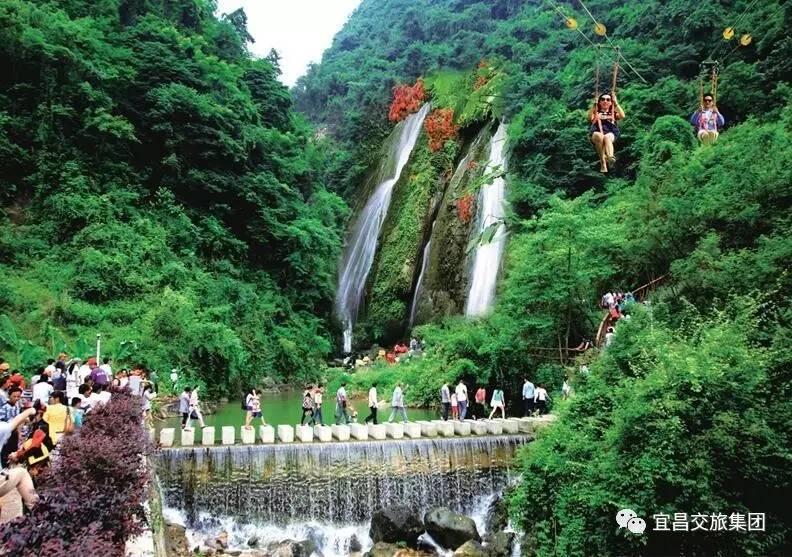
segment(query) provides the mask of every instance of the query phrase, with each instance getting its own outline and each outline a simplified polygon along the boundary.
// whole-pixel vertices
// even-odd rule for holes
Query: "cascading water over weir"
[[[485,315],[493,305],[498,274],[500,267],[507,234],[503,220],[505,216],[505,179],[501,175],[488,184],[482,185],[478,199],[477,225],[474,234],[481,234],[491,225],[500,222],[491,241],[477,247],[475,251],[471,272],[470,286],[465,309],[465,316],[472,317]],[[505,172],[506,160],[507,125],[501,122],[490,143],[490,151],[485,173],[495,172],[499,169]]]
[[[361,301],[367,277],[374,259],[379,233],[388,211],[393,190],[401,175],[403,169],[407,163],[420,133],[423,122],[430,109],[429,104],[425,104],[418,113],[410,115],[402,124],[398,136],[379,168],[380,181],[358,217],[348,237],[339,272],[339,283],[336,298],[336,312],[343,325],[343,351],[348,354],[352,349],[352,333]]]
[[[531,438],[525,435],[496,436],[378,442],[330,443],[319,445],[268,445],[170,449],[157,455],[156,466],[168,517],[177,515],[194,537],[228,531],[233,545],[244,545],[249,537],[254,536],[265,542],[289,539],[313,539],[326,557],[349,555],[351,544],[359,542],[364,551],[372,544],[368,534],[370,519],[375,510],[397,504],[408,505],[419,515],[434,507],[446,506],[474,517],[482,529],[489,501],[506,487],[511,477],[510,465],[517,447]]]

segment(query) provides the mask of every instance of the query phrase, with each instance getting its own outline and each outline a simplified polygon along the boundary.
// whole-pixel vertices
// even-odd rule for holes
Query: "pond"
[[[269,425],[277,426],[281,424],[294,425],[299,424],[302,413],[301,409],[302,397],[302,391],[289,391],[274,393],[262,393],[261,398],[261,405],[264,418]],[[218,442],[221,437],[221,426],[240,426],[244,424],[246,412],[241,408],[241,399],[227,402],[218,406],[214,414],[203,416],[207,426],[215,426],[215,437]],[[439,411],[426,408],[407,408],[408,418],[412,421],[438,419]],[[324,423],[327,425],[335,423],[335,397],[326,395],[322,407]],[[358,411],[358,421],[362,423],[365,418],[369,413],[366,400],[361,399],[350,401],[350,406]],[[156,420],[156,429],[180,427],[180,417],[174,416],[163,420]],[[378,415],[379,422],[384,422],[389,418],[391,410],[390,406],[381,406]],[[260,420],[253,421],[253,426],[259,426]]]

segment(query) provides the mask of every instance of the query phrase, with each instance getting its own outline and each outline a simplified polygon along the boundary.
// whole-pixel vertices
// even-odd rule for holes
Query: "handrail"
[[[598,348],[601,347],[607,330],[614,322],[609,311],[608,311],[602,319],[599,326],[595,340],[595,344]],[[669,274],[664,274],[635,289],[630,291],[637,300],[644,300],[647,289],[654,286],[658,283],[663,281]]]

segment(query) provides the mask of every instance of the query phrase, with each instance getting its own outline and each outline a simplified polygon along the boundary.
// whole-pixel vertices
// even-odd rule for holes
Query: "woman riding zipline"
[[[596,102],[589,111],[591,141],[600,159],[600,172],[608,173],[608,163],[613,164],[616,160],[614,154],[614,142],[621,135],[616,122],[625,118],[625,114],[614,95],[606,93],[599,95]]]
[[[690,120],[691,124],[695,127],[698,138],[702,144],[707,145],[714,143],[718,138],[720,129],[725,125],[725,119],[715,106],[713,94],[705,94],[702,99],[702,104],[698,110],[694,112]]]

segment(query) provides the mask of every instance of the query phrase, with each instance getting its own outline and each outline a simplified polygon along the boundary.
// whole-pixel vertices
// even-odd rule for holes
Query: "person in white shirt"
[[[323,420],[322,409],[323,393],[323,389],[321,385],[317,385],[313,391],[314,413],[312,420],[313,425],[318,421],[320,425],[324,425]]]
[[[142,404],[144,423],[151,427],[152,423],[151,408],[151,401],[157,397],[150,382],[146,382],[143,387],[142,398]]]
[[[468,394],[466,386],[461,379],[455,389],[457,397],[459,412],[459,419],[464,421],[466,414],[467,410],[468,398]]]
[[[91,369],[87,362],[80,366],[77,372],[77,376],[78,386],[84,384],[86,377],[90,376],[91,372]]]
[[[442,410],[442,419],[447,422],[451,409],[451,396],[449,387],[447,382],[444,383],[440,390]]]
[[[199,387],[197,386],[193,388],[193,389],[190,395],[189,404],[190,416],[190,426],[193,419],[197,419],[202,429],[206,427],[200,408],[198,394]]]
[[[336,416],[336,424],[339,426],[343,418],[343,424],[349,424],[349,416],[347,410],[347,397],[345,387],[346,383],[343,382],[337,392],[336,399],[337,397]]]
[[[391,424],[399,411],[402,415],[403,421],[404,423],[408,422],[404,401],[403,388],[402,382],[398,382],[393,392],[391,403],[392,408],[392,412],[388,421]]]
[[[543,385],[539,385],[535,390],[534,396],[534,400],[535,406],[539,413],[541,415],[546,413],[546,402],[549,396]]]
[[[370,410],[370,415],[365,418],[364,423],[369,423],[369,421],[373,421],[374,426],[378,424],[378,419],[377,415],[378,409],[377,391],[376,387],[378,383],[374,382],[369,390],[368,397],[368,406]]]
[[[44,404],[48,404],[50,396],[53,390],[52,385],[47,380],[46,375],[41,375],[40,380],[32,387],[32,401],[34,402],[39,401]]]
[[[103,364],[99,366],[100,368],[101,369],[105,371],[105,373],[108,378],[113,377],[112,370],[110,363],[111,363],[111,359],[110,357],[106,357]]]
[[[613,327],[609,327],[605,336],[605,347],[609,347],[612,344],[614,335],[615,335],[615,331]]]
[[[564,400],[568,399],[571,392],[571,387],[567,379],[565,379],[562,386],[562,395]]]

